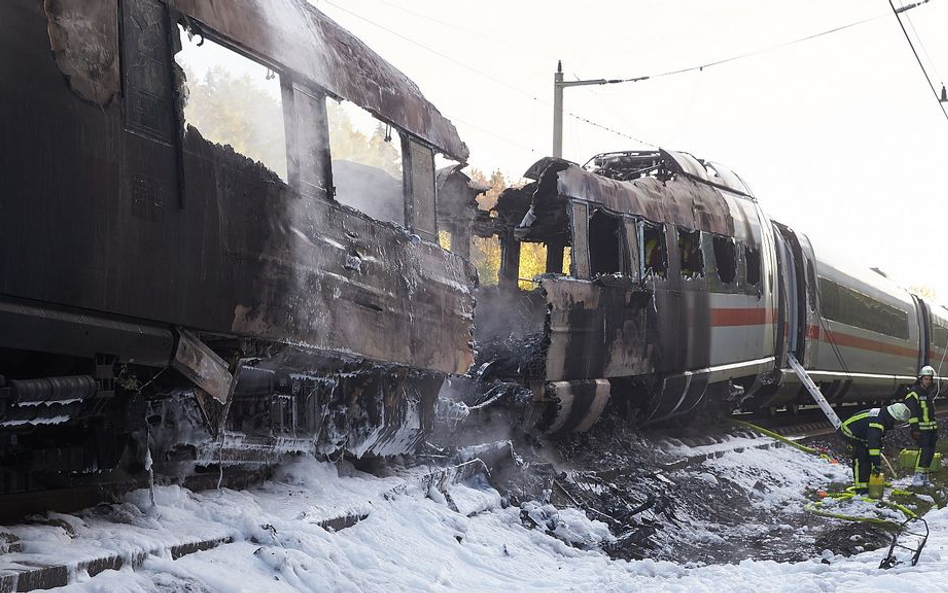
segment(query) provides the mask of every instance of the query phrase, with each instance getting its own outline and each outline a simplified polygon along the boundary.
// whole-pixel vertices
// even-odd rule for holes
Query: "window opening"
[[[486,286],[497,285],[499,281],[499,273],[501,258],[501,250],[499,238],[495,235],[488,237],[473,236],[472,241],[471,262],[476,268],[480,286]]]
[[[908,339],[908,312],[882,302],[820,276],[819,283],[821,314],[827,318],[851,326],[903,339]]]
[[[521,242],[519,273],[520,278],[518,284],[521,289],[527,290],[531,290],[537,286],[535,278],[545,273],[548,248],[546,244],[537,242]]]
[[[761,279],[761,259],[759,250],[749,246],[745,246],[746,279],[748,284],[752,286],[759,286]]]
[[[438,235],[438,242],[441,248],[452,252],[453,237],[452,233],[447,230],[439,230]]]
[[[736,243],[732,237],[714,236],[712,241],[716,268],[718,277],[722,283],[728,285],[733,283],[737,276],[737,258]]]
[[[593,277],[599,274],[613,274],[622,272],[622,221],[620,217],[608,215],[601,210],[597,210],[590,219],[588,233],[590,257],[590,272]]]
[[[642,262],[643,275],[652,273],[665,278],[667,274],[667,258],[665,246],[663,226],[641,221],[641,227],[640,238],[641,242],[639,251]]]
[[[327,114],[335,199],[376,219],[401,224],[405,224],[405,212],[401,139],[397,130],[374,117],[367,111],[350,102],[340,102],[327,97]]]
[[[238,153],[261,163],[274,172],[283,180],[287,181],[287,158],[280,76],[265,66],[208,39],[191,35],[179,25],[182,48],[174,58],[184,72],[186,82],[181,90],[184,101],[185,126],[190,125],[196,128],[206,140],[223,145],[229,145]]]
[[[703,256],[700,247],[700,231],[690,231],[678,227],[678,247],[681,266],[681,274],[685,277],[697,277],[703,273]]]
[[[559,241],[549,243],[545,243],[547,255],[545,272],[551,274],[569,274],[569,255],[570,247]]]

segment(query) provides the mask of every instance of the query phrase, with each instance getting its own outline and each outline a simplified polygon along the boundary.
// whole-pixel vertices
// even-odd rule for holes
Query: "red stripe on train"
[[[828,343],[834,343],[838,346],[843,346],[906,357],[913,358],[918,358],[918,351],[917,349],[891,344],[868,338],[860,337],[833,331],[827,331],[822,341]]]
[[[777,311],[771,309],[755,307],[753,308],[712,308],[710,312],[711,314],[711,326],[715,327],[764,325],[773,323]]]

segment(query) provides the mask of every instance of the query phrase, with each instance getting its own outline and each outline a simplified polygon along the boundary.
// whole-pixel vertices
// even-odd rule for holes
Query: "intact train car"
[[[865,404],[889,400],[900,395],[901,390],[915,381],[918,368],[931,363],[940,375],[948,340],[946,310],[906,291],[880,272],[845,264],[815,250],[806,237],[783,225],[776,224],[775,235],[783,257],[778,268],[788,329],[786,342],[782,346],[802,363],[827,399],[833,404],[856,403]],[[763,380],[768,384],[757,391],[755,399],[745,403],[745,407],[773,409],[813,403],[812,399],[784,359],[782,366]]]
[[[644,423],[690,421],[701,415],[791,407],[813,402],[788,364],[788,355],[795,355],[833,403],[885,401],[896,396],[900,388],[913,382],[918,367],[945,356],[948,339],[945,309],[932,307],[875,272],[853,273],[816,254],[806,237],[768,217],[742,179],[724,167],[681,153],[664,151],[603,153],[583,167],[560,159],[542,159],[524,174],[533,183],[503,192],[490,225],[479,227],[479,234],[497,236],[503,251],[498,285],[478,289],[478,367],[482,378],[518,381],[530,388],[532,423],[551,434],[588,429],[610,405]],[[521,252],[523,243],[542,243],[547,251],[545,273],[530,279],[520,277]]]
[[[230,452],[239,461],[288,449],[357,456],[412,452],[432,427],[434,402],[445,375],[465,372],[473,361],[473,267],[437,245],[435,154],[464,163],[468,154],[455,129],[405,76],[304,0],[99,0],[6,0],[0,4],[0,351],[0,494],[54,484],[78,473],[113,468],[127,452],[131,434],[149,433],[145,446],[160,448],[156,438],[188,438],[197,411],[214,443],[186,442],[192,458],[208,447],[217,462]],[[385,150],[384,156],[367,164],[345,143],[360,140]],[[367,211],[389,212],[385,222],[367,216]]]

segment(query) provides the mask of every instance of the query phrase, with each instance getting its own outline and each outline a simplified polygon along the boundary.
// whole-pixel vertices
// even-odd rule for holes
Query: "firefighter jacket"
[[[882,439],[886,431],[892,429],[896,423],[895,419],[889,414],[886,408],[872,408],[858,412],[842,423],[839,430],[845,438],[861,442],[867,447],[871,466],[876,468],[881,466],[881,457]]]
[[[911,413],[911,417],[909,423],[912,430],[927,431],[932,431],[937,430],[938,426],[935,417],[935,411],[934,398],[930,391],[921,386],[921,384],[915,383],[903,402],[909,409]]]

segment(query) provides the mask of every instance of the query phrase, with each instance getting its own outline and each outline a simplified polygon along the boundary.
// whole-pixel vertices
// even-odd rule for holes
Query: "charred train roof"
[[[306,2],[299,0],[229,0],[225,3],[205,0],[167,0],[173,9],[223,35],[230,41],[260,57],[280,65],[311,83],[337,96],[353,102],[384,120],[404,129],[458,160],[466,161],[469,154],[467,147],[460,139],[453,124],[426,100],[415,83],[373,51],[363,42]]]
[[[346,30],[303,0],[165,0],[174,19],[207,36],[220,40],[286,74],[298,85],[318,88],[330,95],[350,101],[455,159],[464,162],[469,154],[454,125],[424,98],[417,85]],[[64,7],[46,2],[46,9],[51,18],[50,35],[60,68],[69,76],[72,88],[91,101],[105,106],[120,89],[117,59],[119,40],[116,1],[83,7],[84,18],[76,19],[67,14],[70,2]]]
[[[562,159],[547,157],[535,163],[523,176],[536,182],[518,190],[506,190],[497,204],[501,220],[518,221],[531,206],[536,219],[531,225],[530,236],[541,241],[547,228],[552,235],[563,222],[564,200],[577,199],[600,205],[612,213],[639,216],[650,221],[721,234],[756,243],[759,236],[755,198],[744,182],[734,173],[719,165],[700,161],[685,153],[661,150],[655,151],[606,153],[592,158],[585,167]]]

